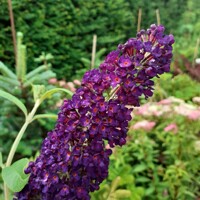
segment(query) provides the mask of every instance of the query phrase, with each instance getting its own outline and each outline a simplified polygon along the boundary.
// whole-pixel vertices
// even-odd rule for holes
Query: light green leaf
[[[128,174],[123,176],[122,176],[120,181],[120,185],[122,185],[133,184],[134,182],[134,176],[130,174]]]
[[[123,198],[121,199],[128,198],[131,196],[131,192],[128,190],[123,189],[119,189],[114,192],[114,193],[117,198],[118,199],[120,199]]]
[[[143,196],[145,191],[146,190],[142,187],[137,187],[137,189],[136,190],[138,195]]]
[[[152,181],[149,179],[150,178],[140,176],[141,177],[137,177],[137,182],[144,183]]]
[[[0,71],[4,76],[17,80],[17,76],[6,66],[0,61]]]
[[[195,199],[195,195],[193,194],[194,193],[186,190],[183,192],[183,193]]]
[[[13,79],[9,77],[1,76],[0,74],[0,80],[9,84],[10,85],[11,83],[12,86],[10,87],[16,86],[20,86],[20,82],[16,79]]]
[[[84,64],[89,66],[91,61],[89,59],[85,58],[81,58],[81,60]]]
[[[43,85],[34,85],[32,86],[33,90],[33,94],[34,98],[35,101],[41,97],[45,92],[45,86]]]
[[[4,81],[0,80],[0,88],[6,91],[10,91],[11,89],[11,85],[7,83]]]
[[[56,120],[58,116],[55,114],[39,114],[34,116],[32,121],[37,120],[35,119],[48,118],[55,119]]]
[[[102,55],[103,57],[103,55],[106,51],[108,49],[105,48],[103,48],[99,50],[96,54],[96,58],[100,58]]]
[[[41,80],[49,80],[51,78],[56,77],[56,74],[49,70],[46,71],[36,75],[29,79],[24,83],[24,87],[26,87],[30,85],[35,83],[35,82],[39,83],[37,82],[41,82]]]
[[[12,102],[16,105],[22,110],[25,115],[26,117],[27,115],[27,110],[25,106],[19,99],[12,95],[4,91],[0,90],[0,96]]]
[[[147,165],[142,164],[138,164],[140,165],[137,165],[134,167],[133,172],[137,173],[140,172],[144,171],[147,167],[145,166]]]
[[[26,87],[31,86],[29,85],[33,84],[33,82],[37,81],[40,79],[36,76],[32,77],[31,79],[27,79],[24,83],[23,86]]]
[[[4,167],[2,155],[2,152],[0,152],[0,167],[3,168]]]
[[[155,190],[155,188],[154,187],[150,187],[146,189],[145,192],[145,196],[148,196],[152,194]]]
[[[113,180],[111,186],[111,193],[116,190],[116,189],[119,185],[121,178],[122,177],[117,176],[119,177],[115,177],[117,178]]]
[[[48,79],[52,78],[56,77],[56,74],[50,70],[48,70],[38,75],[39,79],[42,80],[50,80]]]
[[[54,58],[52,54],[50,53],[46,54],[46,55],[45,59],[48,60],[50,60]]]
[[[26,75],[26,78],[27,80],[34,77],[36,75],[40,73],[49,69],[49,65],[44,65],[40,66],[37,68],[33,70]]]
[[[74,94],[70,91],[66,89],[60,88],[55,88],[53,89],[52,89],[46,92],[42,95],[40,99],[40,103],[42,103],[46,98],[50,98],[52,95],[53,94],[61,91],[66,93],[71,96]]]
[[[14,192],[18,192],[22,190],[27,183],[30,176],[24,173],[24,169],[25,169],[29,161],[27,158],[23,158],[23,159],[17,161],[10,166],[8,167],[3,168],[2,173],[2,177],[4,181],[8,187],[8,188]]]

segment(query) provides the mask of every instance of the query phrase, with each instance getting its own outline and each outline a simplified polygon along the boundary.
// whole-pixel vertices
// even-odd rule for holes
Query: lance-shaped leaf
[[[126,198],[130,198],[131,196],[131,192],[128,190],[123,189],[119,189],[110,194],[107,200],[122,200]]]
[[[120,183],[121,177],[117,176],[119,177],[116,177],[116,179],[112,181],[111,188],[111,193],[115,191],[119,185]]]
[[[20,86],[20,82],[16,79],[12,79],[9,77],[1,76],[0,74],[0,80],[7,83],[12,85],[12,87],[15,86]]]
[[[70,91],[66,89],[60,88],[55,88],[50,90],[49,90],[43,94],[40,98],[40,103],[42,103],[46,98],[50,98],[52,95],[53,94],[59,92],[64,92],[71,96],[74,94]]]
[[[49,69],[50,64],[46,65],[39,66],[38,68],[37,68],[33,70],[26,75],[26,79],[28,80],[28,79],[32,78],[38,74]]]
[[[0,152],[0,167],[3,168],[4,166],[3,161],[2,152]]]
[[[40,74],[39,76],[40,80],[50,80],[48,79],[52,78],[56,77],[56,74],[50,70],[49,70],[47,71],[46,71]]]
[[[51,78],[56,77],[56,74],[49,70],[44,72],[43,72],[39,74],[38,73],[36,77],[36,75],[29,79],[24,83],[24,87],[26,87],[30,85],[35,83],[35,82],[39,83],[37,82],[41,82],[41,80],[49,80]]]
[[[11,90],[11,85],[2,80],[0,80],[0,87],[2,90],[9,91]]]
[[[48,118],[55,119],[56,120],[58,116],[55,114],[37,114],[39,115],[35,115],[32,120],[33,121],[37,119]]]
[[[22,110],[25,115],[26,117],[27,115],[27,110],[25,106],[19,99],[12,95],[4,91],[0,90],[0,97],[2,97],[12,102],[16,105]]]
[[[17,79],[17,76],[6,66],[0,61],[0,72],[5,76],[13,79]]]

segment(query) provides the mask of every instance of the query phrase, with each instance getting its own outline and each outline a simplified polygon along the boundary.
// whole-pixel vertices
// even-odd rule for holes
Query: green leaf
[[[147,196],[152,195],[152,194],[155,190],[155,188],[153,187],[151,187],[145,190],[145,196]]]
[[[116,189],[119,185],[121,178],[122,177],[117,176],[119,177],[115,177],[117,178],[113,180],[111,186],[111,193],[116,190]]]
[[[37,68],[33,70],[26,75],[26,78],[27,80],[34,77],[36,75],[40,73],[49,69],[49,65],[44,65],[40,66]]]
[[[119,189],[114,192],[114,193],[117,198],[118,199],[120,199],[123,198],[121,199],[128,198],[131,196],[131,192],[128,190],[123,189]]]
[[[39,75],[38,74],[39,80],[49,80],[51,78],[55,78],[56,76],[56,74],[50,70],[48,70],[44,72]]]
[[[111,192],[108,197],[107,200],[117,200],[122,199],[123,200],[127,198],[130,198],[131,196],[131,192],[128,190],[122,189],[118,189],[118,190]]]
[[[102,55],[103,57],[103,55],[106,51],[108,49],[105,48],[103,48],[99,50],[96,54],[96,58],[100,58]]]
[[[0,71],[4,76],[17,80],[17,76],[6,66],[0,61]]]
[[[11,89],[11,85],[7,83],[4,81],[0,80],[0,88],[6,91],[10,91]]]
[[[142,183],[150,182],[151,180],[149,178],[145,177],[137,177],[137,182]]]
[[[121,185],[133,184],[134,182],[134,176],[130,174],[126,174],[128,175],[124,175],[121,177],[120,184]]]
[[[79,59],[84,63],[86,67],[89,67],[90,66],[90,62],[92,61],[88,60],[90,59],[84,58]]]
[[[32,82],[38,81],[38,77],[36,76],[35,76],[30,79],[28,79],[28,80],[24,82],[23,86],[26,87],[30,86],[30,85],[34,83]]]
[[[25,115],[26,117],[27,115],[27,110],[25,106],[19,99],[12,95],[4,91],[0,90],[0,96],[12,102],[16,105],[22,110]]]
[[[48,118],[55,119],[56,120],[58,116],[55,114],[39,114],[34,116],[32,121],[37,120],[35,119]]]
[[[17,161],[10,166],[8,167],[3,168],[2,173],[2,177],[4,181],[8,187],[8,188],[14,192],[18,192],[22,190],[27,183],[29,178],[29,175],[25,174],[24,171],[24,170],[28,164],[29,160],[27,158],[23,158],[23,159]]]
[[[26,87],[34,83],[35,82],[40,82],[45,80],[49,80],[51,78],[56,77],[56,74],[49,70],[46,71],[41,73],[36,75],[37,76],[34,76],[26,81],[24,84],[24,87]]]
[[[2,155],[2,152],[0,152],[0,167],[3,168],[4,167]]]
[[[50,98],[52,95],[53,94],[61,91],[66,93],[71,96],[74,94],[70,91],[66,89],[60,88],[55,88],[53,89],[52,89],[46,92],[42,95],[40,99],[40,103],[42,103],[46,98]]]
[[[54,58],[52,54],[51,53],[48,53],[47,55],[46,53],[45,60],[50,60]]]
[[[1,76],[0,74],[0,80],[9,84],[10,85],[11,83],[12,87],[15,86],[20,86],[20,83],[17,79],[13,79],[9,77]]]
[[[140,172],[144,171],[146,169],[146,165],[142,164],[138,164],[140,165],[136,165],[133,170],[133,172],[137,173]]]
[[[42,52],[42,53],[39,57],[34,59],[36,63],[37,62],[43,62],[48,61],[54,58],[52,54],[50,53],[45,54],[45,52]]]
[[[195,194],[192,192],[185,190],[183,193],[195,199]]]
[[[146,190],[142,187],[137,187],[136,192],[137,190],[137,194],[140,194],[138,195],[143,196],[145,191]]]
[[[45,86],[43,85],[34,85],[32,86],[33,90],[33,94],[34,98],[35,101],[41,97],[45,92]]]

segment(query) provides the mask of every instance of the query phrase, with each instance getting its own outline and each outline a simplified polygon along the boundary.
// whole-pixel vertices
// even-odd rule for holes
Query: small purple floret
[[[130,67],[132,64],[131,60],[130,59],[130,58],[122,56],[121,56],[118,62],[120,67],[125,68]]]

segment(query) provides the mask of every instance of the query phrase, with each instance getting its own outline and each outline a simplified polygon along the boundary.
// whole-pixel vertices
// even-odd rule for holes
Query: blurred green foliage
[[[123,148],[115,148],[110,160],[109,175],[107,179],[101,185],[100,190],[91,194],[93,200],[107,200],[112,183],[117,177],[120,177],[120,181],[115,190],[123,190],[131,192],[131,194],[129,198],[116,196],[113,200],[156,200],[191,200],[198,199],[200,196],[199,187],[200,189],[200,174],[199,170],[200,166],[199,147],[199,141],[200,125],[199,120],[195,121],[190,120],[180,115],[176,114],[177,115],[161,116],[157,117],[153,116],[146,117],[149,120],[156,122],[156,126],[150,131],[139,129],[129,131],[128,142]],[[164,131],[165,127],[172,123],[177,125],[177,132],[171,131]],[[140,116],[135,116],[131,124],[133,124],[145,118]]]
[[[200,38],[200,32],[199,34],[200,26],[200,20],[199,22],[200,14],[200,5],[198,0],[189,0],[185,2],[186,9],[182,16],[181,20],[180,20],[178,29],[175,32],[177,31],[177,37],[176,42],[174,46],[175,53],[182,54],[186,56],[191,62],[192,60],[194,55],[194,51],[196,44],[198,38]],[[200,50],[198,53],[198,56],[200,56]],[[171,31],[174,32],[174,31],[175,30]]]
[[[72,79],[82,74],[85,68],[89,69],[90,65],[85,66],[84,61],[80,58],[91,59],[92,40],[93,34],[97,34],[97,51],[105,47],[108,52],[116,47],[120,43],[124,42],[130,37],[136,37],[138,9],[142,8],[142,17],[141,28],[148,28],[150,24],[157,23],[156,18],[155,10],[159,9],[160,13],[161,23],[165,25],[167,32],[171,32],[175,35],[177,48],[183,51],[187,51],[189,45],[192,49],[195,45],[195,40],[192,44],[190,40],[185,40],[185,38],[195,34],[194,40],[198,32],[199,23],[197,19],[199,18],[199,5],[198,0],[166,0],[162,1],[158,0],[143,0],[139,1],[131,0],[117,0],[99,1],[93,0],[89,1],[79,0],[66,0],[68,1],[58,0],[54,1],[50,0],[42,1],[12,0],[13,8],[15,19],[16,30],[22,32],[27,36],[23,39],[27,45],[27,50],[29,71],[37,66],[33,59],[39,56],[40,52],[49,52],[55,57],[52,61],[53,67],[53,71],[57,73],[58,78]],[[1,0],[0,21],[0,59],[11,68],[14,66],[14,60],[8,9],[6,0]],[[193,53],[190,50],[190,55]]]
[[[173,78],[172,74],[168,73],[161,76],[160,79],[155,79],[155,90],[153,98],[155,100],[160,100],[167,97],[172,96],[182,99],[186,101],[191,101],[193,97],[198,96],[200,96],[200,83],[196,81],[186,74],[180,74],[174,77]]]
[[[49,0],[43,1],[13,0],[13,11],[15,16],[16,30],[22,32],[27,36],[23,39],[27,45],[28,53],[28,66],[30,66],[29,70],[33,69],[36,66],[32,59],[39,56],[39,52],[50,52],[55,58],[52,62],[54,71],[56,72],[59,78],[65,78],[69,79],[78,70],[83,68],[83,64],[80,59],[81,57],[90,58],[90,54],[92,47],[92,38],[95,33],[98,35],[98,49],[104,48],[108,48],[108,52],[113,46],[115,46],[134,30],[134,25],[135,17],[129,8],[129,3],[123,0],[95,1],[97,0],[85,1],[84,0],[74,1],[69,0],[65,1],[58,0],[56,1]],[[0,56],[1,60],[9,66],[13,66],[14,59],[11,60],[11,55],[13,54],[9,18],[8,14],[7,1],[3,0],[1,4],[0,19],[0,39],[1,43],[0,48],[1,49]]]
[[[49,61],[53,57],[49,54],[42,54],[36,61],[44,64],[26,74],[26,53],[20,48],[24,49],[25,45],[22,44],[22,33],[20,33],[18,39],[18,60],[15,74],[10,69],[0,61],[0,89],[4,91],[8,92],[21,100],[27,108],[29,112],[32,108],[34,104],[34,99],[32,93],[32,85],[35,84],[45,85],[47,90],[56,87],[48,84],[48,80],[56,76],[56,74],[52,72]],[[20,111],[18,107],[13,103],[2,98],[0,98],[1,107],[0,124],[0,151],[4,156],[4,162],[7,157],[8,153],[15,138],[20,129],[24,122],[24,113]],[[26,133],[22,141],[21,141],[17,150],[17,157],[31,156],[37,152],[47,131],[52,129],[56,120],[48,119],[39,119],[30,124],[27,130],[28,135]],[[43,103],[39,109],[37,113],[44,113],[57,112],[58,108],[54,105],[60,100],[60,95],[56,94],[49,100]]]

